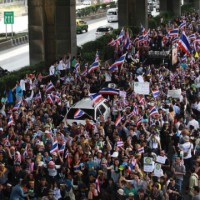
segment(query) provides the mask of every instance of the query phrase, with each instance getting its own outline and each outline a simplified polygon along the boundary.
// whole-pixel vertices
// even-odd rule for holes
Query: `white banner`
[[[134,82],[134,89],[135,93],[140,94],[148,95],[150,93],[150,89],[149,82]]]
[[[181,89],[178,89],[174,90],[168,90],[168,94],[167,97],[178,98],[180,98],[181,94]]]

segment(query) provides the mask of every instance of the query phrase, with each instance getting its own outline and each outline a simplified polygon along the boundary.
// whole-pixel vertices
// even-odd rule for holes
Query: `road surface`
[[[29,65],[29,44],[25,44],[7,50],[1,51],[0,52],[0,65],[1,67],[10,71],[18,70],[19,69],[25,66]],[[94,40],[96,39],[95,32],[98,27],[103,25],[107,25],[108,24],[106,19],[106,17],[98,19],[89,21],[88,22],[89,28],[87,33],[77,34],[77,45],[80,46],[89,41]],[[109,25],[113,27],[114,28],[118,28],[118,23],[109,23]]]

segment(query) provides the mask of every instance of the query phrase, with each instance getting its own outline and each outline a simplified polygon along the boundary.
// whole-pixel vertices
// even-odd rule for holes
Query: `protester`
[[[52,62],[47,76],[33,73],[21,78],[13,89],[13,94],[10,89],[7,96],[3,96],[0,114],[0,198],[13,200],[17,198],[37,200],[44,199],[69,199],[73,200],[78,199],[103,199],[107,200],[126,199],[145,200],[149,199],[168,200],[188,198],[199,199],[200,134],[199,130],[200,116],[200,94],[199,79],[200,45],[199,34],[191,23],[193,17],[198,21],[198,14],[190,13],[153,30],[143,30],[137,35],[130,38],[128,29],[122,29],[121,33],[117,39],[112,41],[115,48],[115,61],[111,66],[108,61],[100,64],[100,49],[96,53],[93,63],[82,63],[81,55],[76,57],[69,54]],[[103,114],[105,109],[103,105],[95,112],[96,119],[90,109],[83,108],[72,113],[71,106],[84,98],[89,98],[93,107],[104,98],[108,100],[104,103],[111,109],[107,117]],[[177,61],[173,66],[168,58],[162,54],[173,48],[177,49]],[[185,41],[181,39],[188,36],[190,46],[186,49],[182,48]],[[150,57],[150,55],[163,57],[164,63]],[[186,25],[178,26],[186,21]],[[69,110],[69,119],[66,115]],[[96,100],[93,95],[98,95]],[[148,64],[147,60],[153,62]]]

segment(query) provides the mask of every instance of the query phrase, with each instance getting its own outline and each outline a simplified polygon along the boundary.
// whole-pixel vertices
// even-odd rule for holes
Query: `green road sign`
[[[12,11],[5,11],[4,14],[4,24],[14,24],[14,12]]]

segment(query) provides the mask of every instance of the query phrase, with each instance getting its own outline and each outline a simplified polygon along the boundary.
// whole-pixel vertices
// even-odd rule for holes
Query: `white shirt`
[[[195,80],[196,87],[199,88],[200,88],[200,74]]]
[[[193,126],[196,131],[199,127],[199,124],[197,120],[193,119],[189,121],[187,127],[189,128],[191,124]]]
[[[49,73],[50,77],[52,74],[53,76],[55,72],[55,68],[54,65],[51,65],[49,69]]]
[[[180,145],[180,148],[184,151],[182,152],[187,153],[187,156],[184,156],[184,159],[187,159],[192,157],[191,153],[193,148],[194,148],[192,143],[188,142],[183,143],[185,144]]]
[[[63,61],[60,61],[57,68],[59,69],[57,70],[64,70],[64,65]]]
[[[20,86],[24,92],[25,91],[26,91],[25,85],[25,81],[26,80],[22,79],[20,81]]]

